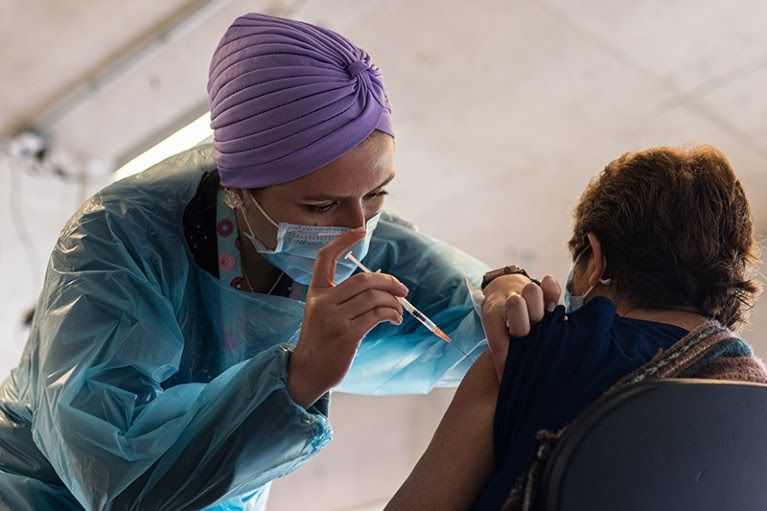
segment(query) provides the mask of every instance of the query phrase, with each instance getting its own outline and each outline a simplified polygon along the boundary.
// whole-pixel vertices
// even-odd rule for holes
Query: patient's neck
[[[692,331],[706,321],[705,317],[697,313],[683,310],[662,310],[628,309],[623,311],[619,308],[615,308],[619,316],[656,322],[674,325],[689,331]]]
[[[669,324],[674,325],[689,331],[693,330],[706,321],[706,317],[692,310],[686,310],[685,308],[671,309],[646,309],[633,306],[622,300],[617,299],[611,292],[603,292],[599,295],[605,296],[611,299],[615,305],[617,315],[624,317]]]

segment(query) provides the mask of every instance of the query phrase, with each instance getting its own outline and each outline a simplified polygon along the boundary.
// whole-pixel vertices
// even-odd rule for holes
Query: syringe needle
[[[450,344],[451,339],[433,322],[424,314],[414,306],[404,297],[396,297],[403,307],[403,308],[433,333]],[[350,252],[346,254],[345,258],[351,261],[366,273],[374,273],[361,262]],[[462,350],[458,349],[463,353],[465,354]]]

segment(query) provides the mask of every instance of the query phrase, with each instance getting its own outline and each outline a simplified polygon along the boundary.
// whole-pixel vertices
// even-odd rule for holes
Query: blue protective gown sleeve
[[[326,398],[307,411],[294,403],[286,391],[286,366],[291,347],[276,344],[226,369],[207,383],[184,383],[165,388],[161,384],[178,369],[185,341],[180,300],[168,298],[185,294],[182,288],[168,289],[175,284],[158,278],[157,262],[120,232],[123,223],[115,223],[96,198],[86,206],[64,232],[51,258],[32,336],[38,343],[24,355],[35,365],[35,411],[31,426],[33,439],[71,493],[88,510],[133,509],[171,510],[200,509],[236,496],[252,494],[269,481],[293,470],[322,448],[331,438]]]
[[[129,250],[112,250],[111,243],[98,237],[98,228],[91,226],[87,236],[79,238],[77,230],[62,238],[51,259],[47,284],[51,291],[41,303],[40,338],[45,340],[45,355],[41,360],[38,388],[43,389],[33,423],[33,438],[69,489],[86,509],[200,509],[228,497],[254,491],[265,483],[299,466],[331,439],[326,400],[308,411],[294,404],[285,389],[286,361],[291,349],[281,344],[227,369],[207,384],[189,383],[163,389],[161,383],[177,365],[184,343],[171,303],[141,265],[128,259]],[[90,265],[86,268],[72,261],[71,250],[87,252]],[[118,253],[127,257],[117,261]]]
[[[372,330],[363,340],[349,372],[337,390],[375,395],[413,393],[427,393],[437,386],[455,386],[487,346],[480,318],[475,312],[465,281],[466,273],[477,286],[487,269],[485,264],[455,248],[418,232],[412,225],[389,213],[384,213],[371,241],[369,252],[363,261],[370,269],[392,274],[409,288],[408,299],[442,329],[453,340],[449,344],[433,334],[412,316],[405,312],[402,325],[396,326],[384,323]]]

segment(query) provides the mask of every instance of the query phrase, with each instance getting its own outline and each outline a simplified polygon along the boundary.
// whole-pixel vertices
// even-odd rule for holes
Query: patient
[[[534,509],[536,475],[547,461],[540,442],[552,444],[578,413],[604,393],[647,378],[688,377],[767,382],[767,373],[750,348],[731,331],[741,326],[759,294],[759,285],[752,280],[758,259],[750,208],[743,189],[723,154],[711,146],[690,149],[658,148],[627,154],[609,164],[586,189],[574,210],[575,224],[569,247],[574,265],[566,286],[565,303],[546,315],[525,339],[510,338],[500,386],[489,351],[479,359],[465,377],[423,457],[386,509]],[[504,351],[494,346],[493,353]]]

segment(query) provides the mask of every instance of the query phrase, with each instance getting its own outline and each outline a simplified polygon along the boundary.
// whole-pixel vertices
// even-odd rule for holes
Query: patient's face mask
[[[567,312],[574,312],[583,306],[586,298],[593,290],[597,284],[609,285],[611,280],[612,279],[603,279],[602,276],[606,268],[606,260],[598,281],[598,282],[588,288],[585,293],[578,295],[571,295],[571,289],[573,284],[574,272],[575,267],[578,260],[586,250],[585,248],[576,258],[569,272],[566,283],[564,297],[564,301]]]
[[[268,221],[277,228],[277,243],[275,249],[271,250],[256,237],[245,213],[242,214],[249,232],[242,233],[250,241],[258,252],[268,261],[298,283],[306,285],[310,285],[314,266],[318,252],[321,248],[341,234],[352,229],[346,227],[326,226],[313,226],[281,222],[277,223],[266,213],[251,193],[246,193]],[[380,212],[366,221],[366,236],[351,249],[352,254],[360,260],[367,254],[371,238],[381,216]],[[343,258],[338,258],[334,280],[337,284],[347,279],[356,270],[356,266],[350,261]]]

